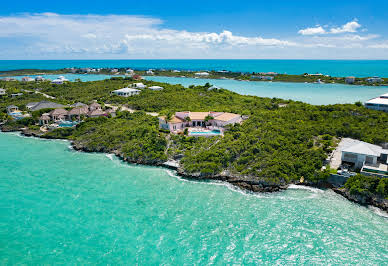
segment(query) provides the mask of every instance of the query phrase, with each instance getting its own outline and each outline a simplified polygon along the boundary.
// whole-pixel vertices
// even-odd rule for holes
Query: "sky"
[[[110,2],[105,0],[85,1],[32,1],[21,0],[3,2],[0,12],[0,59],[388,59],[388,1],[372,0],[310,1],[301,0],[287,1],[242,1],[217,0],[175,1],[144,1],[118,0]]]

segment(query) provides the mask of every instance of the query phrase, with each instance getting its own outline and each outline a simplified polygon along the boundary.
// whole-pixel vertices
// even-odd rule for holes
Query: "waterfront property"
[[[74,120],[80,121],[84,117],[95,117],[106,116],[110,115],[115,116],[115,112],[111,109],[103,111],[101,105],[96,102],[94,102],[88,106],[89,105],[82,105],[82,103],[75,104],[79,107],[75,107],[68,111],[62,108],[58,108],[53,110],[48,113],[43,113],[39,119],[39,125],[47,125],[51,123],[56,123],[60,126],[62,124],[68,126],[71,124],[63,122],[69,121],[70,122]]]
[[[110,93],[113,95],[121,96],[123,97],[127,97],[137,95],[140,93],[140,90],[132,88],[123,88],[121,89],[115,90]]]
[[[52,84],[56,84],[60,85],[67,81],[68,81],[64,76],[60,76],[56,79],[52,80],[51,84],[52,82]]]
[[[365,107],[371,109],[383,111],[388,112],[388,93],[386,93],[380,96],[369,100],[365,102]]]
[[[150,89],[156,91],[163,90],[163,87],[159,86],[149,86],[151,87],[147,87]]]
[[[26,82],[31,82],[35,81],[35,79],[27,76],[26,77],[22,77],[21,80],[21,81]]]
[[[206,77],[210,75],[208,72],[198,72],[194,74],[195,76],[202,77]]]
[[[169,120],[164,116],[159,117],[159,124],[160,128],[169,130],[170,132],[175,133],[183,132],[186,128],[190,129],[189,132],[193,132],[192,135],[204,135],[204,129],[207,129],[207,133],[211,132],[214,135],[218,130],[221,135],[224,130],[224,127],[231,124],[241,123],[242,121],[241,115],[232,113],[220,112],[194,112],[186,111],[184,112],[176,112]],[[197,130],[193,130],[190,128],[197,128]]]
[[[373,77],[367,78],[366,81],[370,83],[379,83],[383,81],[382,78],[375,76]]]
[[[341,163],[349,166],[356,170],[361,170],[362,173],[366,172],[367,174],[372,175],[375,173],[379,174],[388,175],[387,169],[388,165],[388,150],[384,149],[380,146],[353,139],[346,139],[346,142],[341,145]]]

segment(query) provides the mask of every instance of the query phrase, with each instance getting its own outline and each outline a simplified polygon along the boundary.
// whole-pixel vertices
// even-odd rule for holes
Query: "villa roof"
[[[236,118],[240,116],[240,115],[232,113],[225,113],[221,114],[215,117],[214,119],[217,120],[226,122]]]
[[[40,120],[50,120],[49,114],[48,113],[44,113],[44,115],[43,113],[39,119]]]
[[[379,97],[371,99],[367,101],[366,102],[366,103],[379,104],[388,105],[388,94],[384,94]]]
[[[362,154],[366,155],[375,156],[379,157],[381,154],[383,150],[383,148],[379,146],[364,142],[355,140],[354,142],[350,144],[341,151],[343,152],[347,152],[351,153]]]
[[[51,117],[52,116],[54,115],[58,116],[63,115],[67,115],[68,113],[69,112],[64,109],[60,108],[58,109],[53,110],[49,113]]]
[[[6,108],[8,109],[15,108],[19,108],[15,105],[10,105]]]
[[[209,115],[211,114],[208,112],[189,112],[189,116],[191,120],[203,120]]]
[[[38,102],[35,106],[31,107],[31,111],[35,111],[47,108],[58,108],[65,107],[61,104],[56,103],[47,101],[40,101],[42,102]]]
[[[183,120],[179,118],[174,115],[174,117],[173,115],[170,121],[167,122],[172,123],[179,123],[183,122]]]
[[[132,88],[121,88],[123,89],[119,89],[112,91],[115,92],[120,92],[124,93],[133,92],[140,92],[140,90]]]
[[[39,103],[37,102],[29,102],[31,103],[27,103],[26,106],[28,109],[33,107]]]
[[[89,110],[88,106],[84,106],[82,107],[78,107],[74,108],[68,112],[68,115],[79,115],[86,114],[90,111]]]
[[[92,105],[91,103],[89,107],[101,107],[101,105],[96,102],[93,102]]]
[[[101,116],[106,114],[101,110],[97,109],[96,110],[90,111],[88,114],[88,116]]]
[[[88,106],[86,104],[79,102],[76,103],[70,106],[75,107],[79,107]]]

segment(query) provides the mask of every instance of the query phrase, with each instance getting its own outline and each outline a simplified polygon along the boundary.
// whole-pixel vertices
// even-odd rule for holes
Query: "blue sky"
[[[182,1],[99,1],[9,1],[0,8],[0,59],[91,59],[120,58],[124,59],[139,58],[260,58],[341,59],[388,59],[388,20],[387,15],[388,1],[304,1]]]

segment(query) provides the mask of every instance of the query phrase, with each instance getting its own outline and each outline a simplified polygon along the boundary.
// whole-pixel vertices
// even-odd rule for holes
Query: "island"
[[[360,103],[317,106],[295,101],[243,95],[209,85],[186,87],[144,80],[131,76],[122,77],[116,76],[106,80],[87,82],[80,81],[55,83],[43,79],[31,81],[4,80],[0,81],[2,92],[0,96],[0,120],[2,131],[21,131],[26,135],[44,138],[65,139],[71,141],[74,149],[89,152],[114,153],[126,162],[172,168],[185,178],[200,180],[216,179],[228,182],[244,190],[255,192],[275,192],[286,188],[291,184],[329,188],[358,203],[374,205],[388,211],[388,180],[383,174],[360,170],[354,162],[349,175],[342,174],[342,164],[333,167],[333,154],[346,153],[345,149],[338,149],[342,140],[347,138],[374,146],[366,146],[373,150],[382,149],[375,159],[383,163],[388,140],[388,113],[366,108]],[[362,154],[363,150],[359,147],[352,152]],[[371,159],[364,156],[363,166]]]

